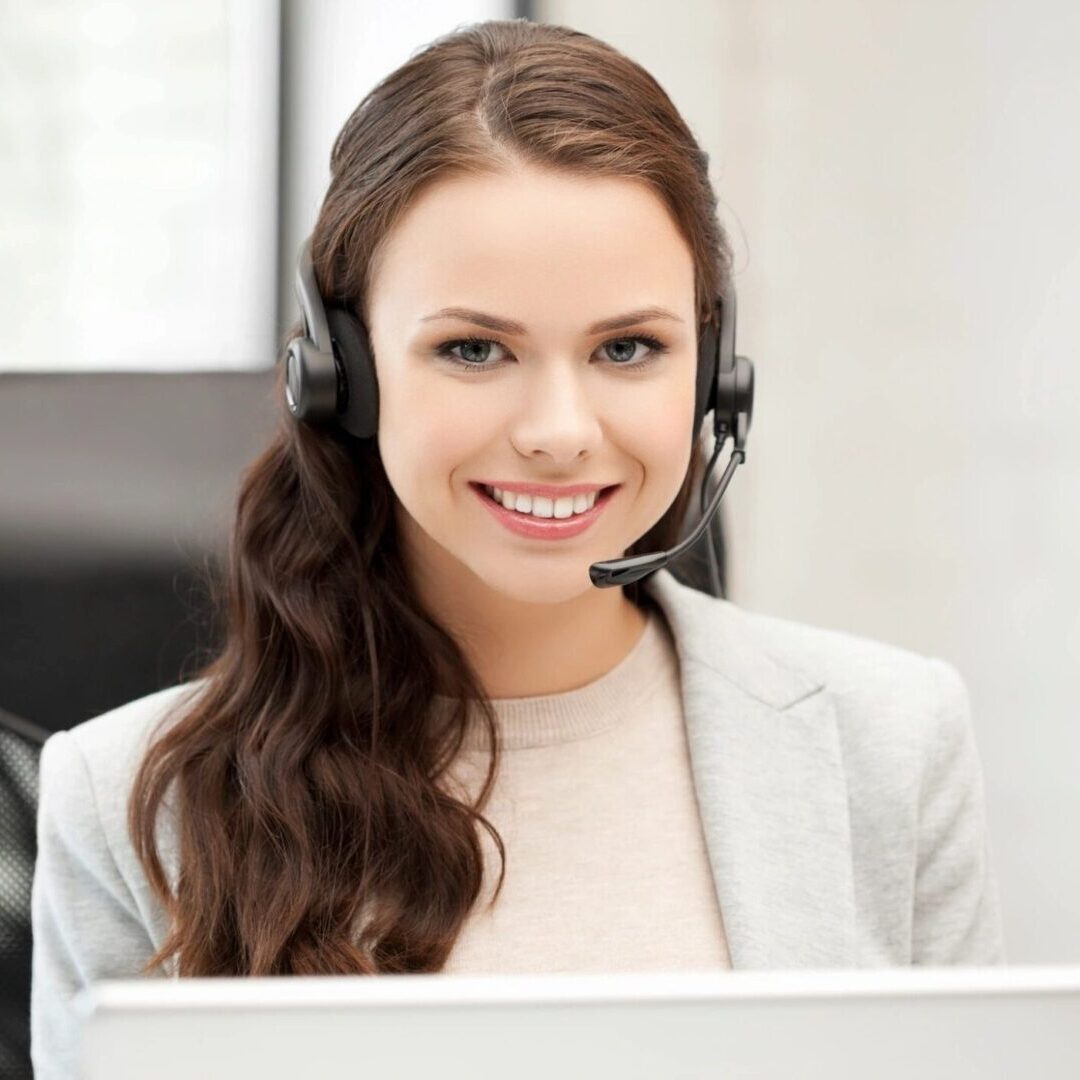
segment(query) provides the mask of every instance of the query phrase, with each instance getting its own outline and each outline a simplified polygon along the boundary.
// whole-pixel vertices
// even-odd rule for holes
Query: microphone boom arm
[[[607,587],[630,584],[655,571],[680,556],[697,541],[709,525],[718,508],[724,493],[737,466],[746,460],[745,443],[749,419],[745,412],[739,412],[736,419],[735,444],[724,472],[713,495],[696,526],[689,535],[670,550],[598,562],[590,565],[589,572],[592,584],[598,587]],[[713,461],[729,435],[728,429],[722,425],[716,433]],[[703,491],[711,472],[711,467],[703,479]]]

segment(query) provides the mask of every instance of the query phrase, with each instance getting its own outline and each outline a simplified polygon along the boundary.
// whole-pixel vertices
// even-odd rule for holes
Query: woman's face
[[[396,509],[408,566],[438,582],[453,574],[458,592],[484,585],[503,597],[538,603],[563,602],[594,588],[587,572],[592,562],[619,557],[660,519],[677,494],[690,461],[697,354],[693,258],[660,199],[643,184],[614,178],[584,178],[523,167],[505,175],[448,178],[424,190],[385,241],[369,276],[368,319],[380,396],[378,445],[386,472],[400,504]],[[587,529],[570,538],[530,538],[503,525],[474,484],[501,481],[529,484],[619,486]],[[613,329],[597,330],[593,325],[647,308],[660,310]],[[518,326],[491,329],[475,313]],[[438,314],[445,308],[471,309],[473,314]],[[639,334],[661,343],[662,351],[639,339]]]

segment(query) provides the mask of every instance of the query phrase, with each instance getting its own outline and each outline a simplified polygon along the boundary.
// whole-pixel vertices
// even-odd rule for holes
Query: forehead
[[[577,176],[525,167],[508,173],[451,177],[435,182],[418,196],[387,237],[371,272],[371,305],[417,317],[440,305],[465,303],[511,317],[543,317],[553,308],[579,314],[584,318],[603,317],[640,303],[692,308],[693,270],[692,254],[660,197],[645,184],[622,178]]]

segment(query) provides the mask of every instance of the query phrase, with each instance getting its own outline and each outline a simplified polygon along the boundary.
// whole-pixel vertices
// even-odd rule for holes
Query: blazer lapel
[[[856,967],[855,906],[847,788],[834,705],[823,681],[773,657],[755,638],[737,605],[707,595],[679,582],[668,570],[660,570],[644,582],[671,625],[680,662],[684,716],[698,804],[733,968]]]

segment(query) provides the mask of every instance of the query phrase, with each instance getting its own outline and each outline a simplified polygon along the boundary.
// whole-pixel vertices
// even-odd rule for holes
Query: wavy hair
[[[228,553],[211,598],[223,632],[220,644],[196,673],[202,692],[157,729],[138,766],[128,805],[128,830],[151,887],[169,914],[169,933],[142,973],[172,965],[180,976],[431,972],[441,970],[482,887],[483,859],[477,825],[491,833],[502,862],[494,904],[505,874],[505,848],[483,811],[496,780],[500,753],[496,714],[459,645],[414,599],[395,534],[394,497],[374,439],[357,441],[341,431],[295,423],[284,404],[282,363],[275,388],[281,407],[276,435],[242,475]],[[646,182],[661,197],[693,253],[698,324],[713,318],[711,299],[728,287],[732,257],[702,151],[664,90],[642,67],[604,42],[567,27],[508,19],[467,25],[429,43],[373,88],[350,116],[331,147],[331,180],[311,236],[315,274],[322,296],[365,317],[369,268],[383,240],[423,187],[449,174],[493,172],[517,161],[578,175],[622,177]],[[464,741],[473,702],[490,740],[491,762],[475,804],[452,796],[440,782]],[[627,551],[633,555],[672,546],[679,536],[703,459],[695,452],[679,493],[663,517]],[[154,827],[165,810],[174,815],[178,859],[174,884],[166,872]],[[438,693],[454,704],[440,720],[432,706]],[[637,583],[625,587],[632,602],[642,603]]]

